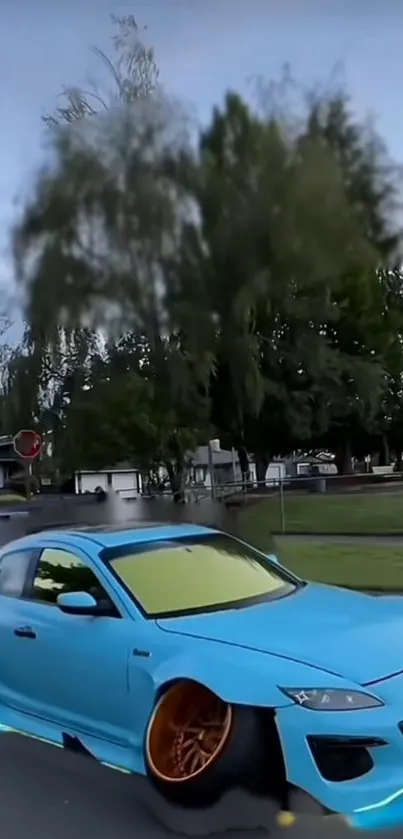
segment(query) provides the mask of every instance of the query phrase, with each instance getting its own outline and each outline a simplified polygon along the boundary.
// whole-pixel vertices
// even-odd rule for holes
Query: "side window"
[[[116,616],[119,616],[108,594],[103,588],[92,570],[81,561],[76,555],[71,552],[58,549],[48,548],[43,551],[34,577],[32,599],[50,604],[56,604],[58,594],[79,591],[91,593],[98,603],[111,605],[116,612]]]
[[[27,576],[28,571],[33,555],[32,551],[27,550],[25,551],[17,551],[3,555],[0,559],[0,595],[18,598],[22,596]]]

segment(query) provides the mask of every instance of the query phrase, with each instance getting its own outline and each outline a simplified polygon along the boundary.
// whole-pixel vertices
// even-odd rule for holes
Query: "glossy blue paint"
[[[403,789],[385,799],[370,806],[355,811],[347,815],[346,820],[349,826],[360,830],[373,831],[395,828],[401,828],[403,825]]]
[[[322,585],[310,584],[289,596],[248,608],[159,621],[159,625],[166,631],[233,644],[245,649],[253,649],[302,662],[330,673],[343,676],[359,683],[374,681],[403,668],[403,652],[395,640],[403,632],[403,598],[382,598]]]
[[[252,606],[173,618],[147,619],[99,556],[107,548],[213,533],[210,529],[191,525],[167,526],[118,531],[50,531],[24,538],[2,549],[1,554],[14,550],[54,548],[71,551],[95,573],[98,580],[115,604],[121,618],[67,614],[47,603],[0,596],[0,732],[16,731],[63,747],[64,735],[77,739],[94,758],[125,772],[145,773],[143,746],[146,727],[160,691],[175,679],[193,679],[206,685],[227,701],[236,704],[273,708],[284,754],[288,780],[336,812],[351,814],[393,799],[403,790],[403,737],[398,726],[403,714],[403,649],[399,640],[403,635],[403,601],[399,598],[377,598],[311,583],[284,597]],[[321,776],[307,742],[308,735],[378,737],[388,745],[370,748],[375,767],[361,778],[343,783],[328,782]],[[337,712],[312,711],[297,705],[280,688],[360,690],[376,696],[384,703],[378,708]],[[15,627],[32,627],[34,639],[14,635]],[[83,605],[82,594],[68,594],[60,599]]]
[[[75,609],[79,610],[90,609],[96,609],[96,600],[90,593],[81,591],[83,592],[68,592],[59,595],[57,599],[57,606],[62,609]]]

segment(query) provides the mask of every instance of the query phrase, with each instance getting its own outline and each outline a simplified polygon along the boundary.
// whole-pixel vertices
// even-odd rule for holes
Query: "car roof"
[[[112,548],[137,543],[155,541],[162,539],[172,539],[181,537],[202,535],[217,532],[213,529],[205,526],[184,523],[180,524],[141,522],[129,522],[125,524],[105,525],[74,525],[62,524],[39,528],[23,538],[13,543],[15,547],[19,544],[29,541],[30,544],[43,542],[44,538],[48,539],[53,537],[57,542],[72,545],[78,541],[90,541],[99,548]]]

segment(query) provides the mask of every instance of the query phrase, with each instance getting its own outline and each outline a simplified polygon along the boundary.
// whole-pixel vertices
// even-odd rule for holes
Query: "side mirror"
[[[60,610],[66,614],[88,616],[97,614],[98,610],[98,605],[94,597],[89,593],[81,591],[82,592],[69,592],[58,595],[57,600],[57,605]]]

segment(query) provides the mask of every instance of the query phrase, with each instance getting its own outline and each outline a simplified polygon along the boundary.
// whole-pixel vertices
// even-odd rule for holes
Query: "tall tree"
[[[201,180],[198,194],[207,259],[205,268],[209,290],[208,296],[216,322],[218,368],[212,384],[215,422],[241,451],[248,449],[256,455],[259,477],[263,479],[270,457],[311,436],[314,394],[320,394],[325,376],[334,376],[338,361],[322,328],[332,316],[332,288],[337,288],[342,274],[363,265],[373,264],[373,253],[367,245],[348,202],[339,163],[317,136],[293,137],[278,120],[255,115],[235,94],[227,96],[224,109],[215,111],[211,125],[201,137]]]
[[[8,413],[7,396],[9,376],[9,367],[13,354],[13,349],[7,339],[9,330],[11,326],[11,321],[6,306],[2,312],[0,312],[0,434],[8,434],[10,431],[7,426],[8,418]]]
[[[64,450],[66,459],[80,468],[104,468],[119,462],[127,462],[146,473],[162,465],[166,467],[175,501],[183,500],[185,476],[189,459],[199,443],[205,441],[208,431],[208,402],[197,386],[197,381],[189,370],[190,381],[184,386],[184,357],[180,347],[172,337],[164,341],[164,357],[163,370],[156,369],[154,354],[146,338],[129,334],[108,347],[101,357],[94,359],[81,392],[71,402],[66,419],[67,431]],[[164,388],[159,373],[164,373]]]
[[[21,344],[10,349],[7,360],[2,372],[1,391],[1,421],[3,433],[16,434],[20,428],[39,427],[41,418],[40,391],[39,377],[40,373],[35,355],[31,351],[29,346],[24,339]]]
[[[147,339],[150,378],[161,405],[178,404],[176,393],[179,389],[193,395],[195,384],[205,390],[207,373],[203,360],[195,357],[194,348],[187,325],[188,316],[193,318],[180,295],[175,267],[182,236],[182,218],[188,195],[173,175],[170,160],[175,153],[164,101],[150,100],[142,107],[111,111],[94,130],[58,132],[54,135],[55,164],[40,173],[33,196],[16,231],[15,250],[21,280],[28,292],[28,318],[34,339],[48,345],[54,341],[55,324],[62,321],[67,333],[85,323],[94,328],[101,327],[111,340],[126,331]],[[178,417],[175,421],[178,427],[186,422]],[[175,461],[178,468],[181,459],[178,454]],[[177,447],[182,437],[177,433]]]
[[[343,471],[350,469],[355,446],[367,435],[374,435],[379,425],[388,386],[388,358],[395,358],[396,312],[391,305],[390,275],[379,267],[391,266],[398,257],[400,242],[400,233],[393,219],[398,197],[396,187],[396,173],[381,142],[370,126],[360,124],[351,112],[348,99],[342,95],[314,104],[308,116],[307,134],[322,139],[339,164],[350,206],[366,240],[376,256],[376,262],[368,269],[360,265],[356,271],[344,272],[339,285],[331,295],[337,317],[327,324],[328,339],[340,357],[340,376],[332,381],[327,392],[327,412],[322,409],[322,429],[328,428],[323,441],[336,451],[339,469]]]
[[[403,276],[400,266],[392,270],[387,268],[380,269],[378,273],[378,280],[381,297],[379,309],[382,315],[383,333],[383,340],[382,357],[385,376],[384,380],[383,397],[379,408],[375,432],[372,436],[365,454],[379,454],[381,464],[388,465],[393,450],[399,471],[402,471],[403,433]]]
[[[102,327],[111,340],[126,332],[137,347],[113,376],[98,366],[87,391],[80,385],[68,411],[71,428],[99,414],[103,402],[113,408],[140,403],[139,422],[120,416],[120,435],[135,456],[134,431],[151,457],[151,447],[170,467],[173,489],[180,494],[186,453],[206,425],[207,388],[213,405],[213,424],[246,459],[246,451],[255,452],[261,476],[271,456],[314,437],[337,445],[368,417],[377,418],[384,385],[385,319],[378,310],[383,299],[375,269],[380,258],[392,245],[387,227],[377,228],[379,211],[365,215],[371,183],[368,152],[365,148],[357,166],[358,144],[348,157],[336,143],[333,110],[312,110],[304,128],[296,137],[276,117],[261,118],[235,94],[229,94],[200,138],[196,154],[178,143],[162,99],[151,97],[131,107],[107,110],[102,120],[80,122],[73,130],[53,133],[53,165],[38,174],[36,186],[14,233],[18,275],[26,294],[32,340],[46,348],[55,344],[56,324],[62,322],[67,334],[81,326]],[[109,451],[99,435],[93,463]],[[339,136],[349,133],[341,118]],[[202,419],[199,423],[192,407],[196,405]],[[138,362],[139,345],[144,354]]]
[[[158,82],[158,71],[152,48],[145,46],[141,37],[141,31],[133,15],[117,16],[113,15],[111,19],[116,32],[112,37],[112,55],[95,46],[93,50],[112,85],[92,83],[89,89],[66,85],[61,92],[62,103],[54,112],[43,117],[45,124],[51,128],[73,123],[83,118],[93,116],[104,110],[108,110],[118,104],[131,104],[142,98],[147,97],[155,90]]]

